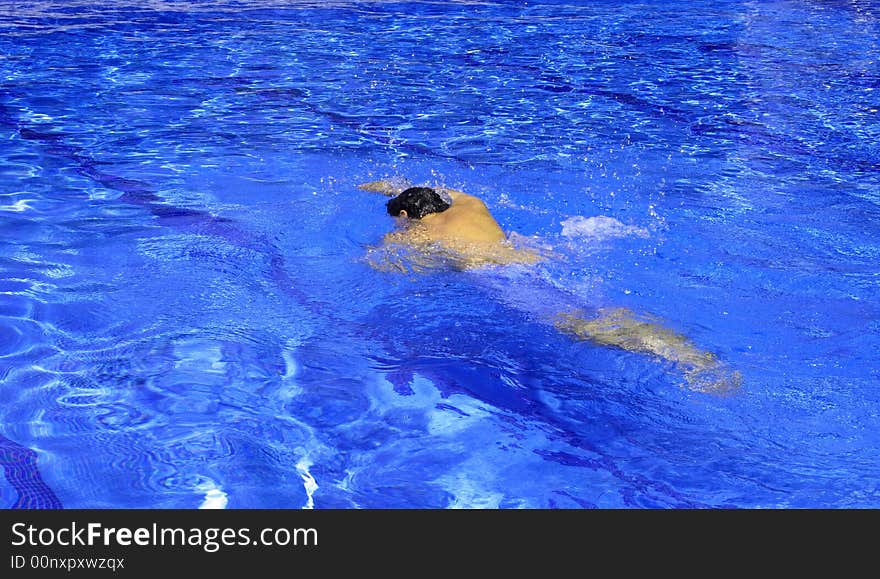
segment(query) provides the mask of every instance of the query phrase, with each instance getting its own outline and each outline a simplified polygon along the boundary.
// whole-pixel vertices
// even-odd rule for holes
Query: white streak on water
[[[318,484],[308,469],[313,464],[308,459],[304,458],[297,463],[296,468],[303,480],[303,484],[307,495],[307,503],[301,508],[306,509],[314,509],[314,501],[313,497],[314,493],[318,488]]]
[[[175,362],[175,368],[187,371],[219,374],[224,373],[226,366],[220,344],[209,340],[192,338],[178,341],[175,345],[175,353],[178,358]]]
[[[626,225],[612,217],[604,216],[596,216],[587,218],[582,216],[575,216],[561,222],[562,228],[562,235],[569,238],[576,237],[588,238],[598,240],[631,236],[648,237],[648,231],[642,227]]]
[[[228,495],[224,491],[217,487],[213,481],[207,481],[196,486],[195,490],[205,493],[203,501],[198,508],[207,510],[212,509],[225,509],[228,503]]]
[[[33,208],[27,203],[35,201],[32,199],[21,199],[10,205],[4,205],[0,206],[0,211],[13,212],[24,212]]]
[[[449,509],[498,509],[504,497],[502,493],[489,490],[476,483],[463,474],[460,474],[451,476],[451,488],[454,489],[455,498],[448,506]]]
[[[294,337],[288,340],[282,350],[281,355],[284,362],[284,372],[281,377],[282,385],[279,392],[280,396],[283,400],[288,400],[294,397],[300,393],[300,388],[295,380],[299,367],[294,354],[302,342]]]
[[[293,352],[290,348],[290,344],[287,345],[289,346],[282,351],[282,355],[285,365],[285,370],[282,376],[283,379],[290,379],[296,376],[298,369],[298,365],[293,355]]]

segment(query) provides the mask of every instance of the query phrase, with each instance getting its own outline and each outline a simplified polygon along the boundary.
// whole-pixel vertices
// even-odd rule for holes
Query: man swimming
[[[399,229],[385,236],[385,245],[397,244],[416,249],[424,254],[444,254],[457,268],[466,269],[495,264],[534,263],[542,258],[535,252],[514,247],[489,211],[484,202],[477,197],[447,188],[409,187],[387,202],[387,211],[391,216],[399,218]],[[362,189],[388,193],[389,189],[382,189],[380,181],[361,185]]]
[[[384,248],[400,247],[412,250],[422,256],[442,254],[447,262],[462,270],[495,265],[535,263],[544,258],[535,251],[514,247],[484,203],[477,197],[446,188],[406,187],[403,182],[387,180],[361,184],[359,188],[392,196],[386,205],[389,214],[398,219],[398,229],[384,236]],[[575,310],[555,313],[551,321],[556,328],[576,338],[603,345],[651,355],[674,363],[681,369],[690,388],[702,392],[725,393],[737,389],[742,382],[739,372],[729,370],[714,354],[701,350],[687,338],[661,325],[660,321],[648,315],[639,315],[625,308],[600,309],[590,316]]]

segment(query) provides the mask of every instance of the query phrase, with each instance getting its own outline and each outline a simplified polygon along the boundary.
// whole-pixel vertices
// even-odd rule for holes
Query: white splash
[[[34,208],[27,204],[36,200],[31,199],[20,199],[10,205],[0,205],[0,211],[13,212],[23,212]]]
[[[294,337],[288,340],[280,353],[284,363],[284,369],[281,375],[281,386],[279,392],[280,397],[284,400],[288,400],[293,398],[301,392],[301,388],[295,379],[299,370],[299,365],[296,359],[295,354],[302,342]]]
[[[174,347],[177,358],[175,362],[175,368],[216,374],[224,373],[227,365],[223,360],[224,356],[219,343],[204,339],[191,338],[193,339],[184,339],[176,343]]]
[[[562,235],[570,238],[575,237],[590,238],[596,240],[633,236],[642,237],[648,237],[648,230],[637,226],[629,226],[611,217],[605,216],[596,216],[587,218],[582,216],[575,216],[561,222],[562,228]]]
[[[216,509],[225,509],[228,503],[228,495],[224,491],[217,487],[213,481],[208,480],[196,486],[195,490],[205,493],[203,501],[198,508],[207,510]]]
[[[450,509],[499,509],[504,497],[503,493],[491,491],[478,482],[472,480],[463,472],[440,478],[447,484],[450,491],[454,496],[454,500],[446,507]]]
[[[45,270],[45,274],[49,277],[58,279],[63,278],[72,277],[75,273],[72,267],[66,264],[53,264],[53,267],[49,268]]]
[[[314,501],[313,497],[314,493],[318,488],[317,482],[309,471],[312,464],[308,459],[304,458],[297,463],[296,468],[298,472],[303,480],[303,484],[307,495],[307,503],[301,508],[306,509],[314,509]]]
[[[284,361],[284,372],[281,379],[291,379],[296,376],[298,369],[298,365],[294,355],[294,350],[300,346],[299,342],[293,338],[287,341],[286,347],[282,351],[282,357]]]

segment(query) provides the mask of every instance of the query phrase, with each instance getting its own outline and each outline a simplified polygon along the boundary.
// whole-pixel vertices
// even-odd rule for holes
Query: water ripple
[[[877,300],[878,136],[877,12],[868,2],[766,4],[733,0],[698,4],[429,2],[333,2],[299,1],[90,3],[45,1],[0,6],[0,403],[4,437],[0,450],[6,474],[0,500],[35,505],[37,472],[66,507],[547,507],[876,506],[870,466],[877,463]],[[484,197],[502,226],[542,245],[552,257],[539,276],[473,275],[435,269],[419,274],[374,271],[363,258],[390,227],[380,199],[358,194],[356,183],[388,175],[454,186]],[[656,315],[743,371],[746,386],[740,396],[715,401],[677,388],[674,370],[651,359],[569,340],[546,323],[547,315],[571,303],[588,308],[611,304]]]

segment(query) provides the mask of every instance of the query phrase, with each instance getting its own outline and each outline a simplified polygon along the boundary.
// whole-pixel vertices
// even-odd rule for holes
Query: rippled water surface
[[[0,464],[0,507],[575,507],[880,507],[880,111],[880,6],[864,1],[465,2],[60,2],[0,3]],[[460,188],[484,198],[503,228],[544,247],[553,258],[533,269],[384,271],[366,257],[392,226],[380,196],[355,189],[358,183],[395,175]],[[547,322],[553,310],[622,307],[659,319],[742,374],[742,387],[726,397],[691,391],[674,365],[640,354],[573,340]]]

